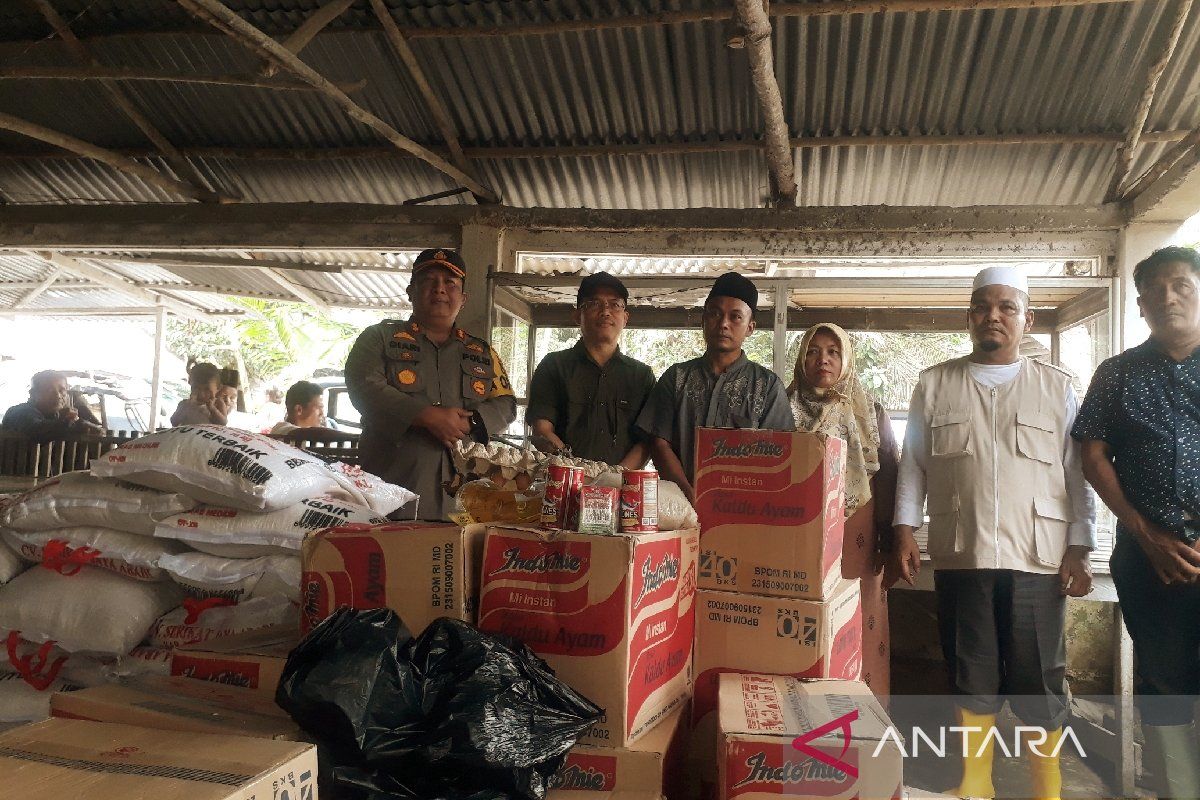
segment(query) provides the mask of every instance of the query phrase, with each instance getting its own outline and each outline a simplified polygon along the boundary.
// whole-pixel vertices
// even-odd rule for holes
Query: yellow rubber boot
[[[1035,746],[1027,742],[1024,744],[1029,759],[1033,800],[1060,800],[1062,782],[1058,751],[1063,731],[1061,727],[1047,732],[1046,741]]]
[[[959,726],[970,729],[965,732],[966,750],[963,755],[963,775],[960,786],[952,793],[961,798],[995,798],[995,792],[992,781],[994,738],[988,737],[995,726],[996,714],[978,714],[963,708],[957,708]]]

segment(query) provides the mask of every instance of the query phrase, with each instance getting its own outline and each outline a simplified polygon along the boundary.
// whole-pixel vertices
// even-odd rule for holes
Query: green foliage
[[[231,298],[249,312],[244,317],[234,320],[206,323],[170,318],[167,331],[167,344],[170,351],[186,361],[189,357],[211,361],[223,367],[245,366],[244,384],[251,388],[271,381],[283,385],[312,376],[318,368],[342,369],[349,349],[362,326],[361,322],[332,318],[305,305],[244,298]]]

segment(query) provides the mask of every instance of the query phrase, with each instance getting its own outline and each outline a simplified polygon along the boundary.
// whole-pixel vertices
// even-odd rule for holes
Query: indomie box
[[[862,661],[862,622],[858,582],[845,582],[839,592],[826,602],[704,590],[696,592],[697,625],[695,654],[696,685],[693,706],[693,726],[689,753],[703,784],[711,790],[715,786],[716,770],[711,757],[716,745],[718,689],[722,673],[755,673],[785,675],[800,678],[859,678]]]
[[[185,646],[171,651],[170,675],[177,676],[252,689],[273,698],[288,655],[300,640],[295,624],[255,630]]]
[[[562,680],[606,710],[606,716],[589,730],[580,743],[624,748],[685,702],[691,690],[691,663],[695,618],[693,612],[698,534],[695,530],[604,536],[507,528],[488,531],[484,554],[479,619],[480,629],[508,634],[524,642],[549,663]]]
[[[415,636],[436,618],[445,616],[474,623],[479,589],[479,567],[486,527],[482,525],[461,526],[437,523],[401,523],[375,526],[349,525],[312,534],[305,539],[302,551],[301,609],[301,634],[307,633],[340,606],[364,609],[385,607],[394,610]]]
[[[894,800],[903,796],[903,754],[900,740],[889,719],[865,684],[855,681],[799,681],[793,678],[757,675],[723,675],[720,686],[718,770],[720,800],[773,800],[781,795],[839,800]]]
[[[615,796],[625,800],[659,800],[664,796],[670,800],[679,800],[684,797],[679,764],[685,744],[688,714],[686,707],[680,707],[627,748],[610,748],[579,744],[569,752],[563,765],[548,784],[547,800],[601,800]]]
[[[844,525],[844,444],[840,439],[807,433],[700,428],[697,432],[695,475],[696,508],[701,526],[701,552],[698,579],[700,588],[820,600],[835,592],[842,581],[840,563]]]

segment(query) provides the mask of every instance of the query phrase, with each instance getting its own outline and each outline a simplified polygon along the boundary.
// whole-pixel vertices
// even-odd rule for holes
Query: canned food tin
[[[578,527],[579,513],[579,498],[584,478],[583,467],[563,466],[551,464],[548,468],[548,478],[540,518],[541,528],[549,530],[574,530]]]
[[[654,470],[628,470],[623,473],[623,479],[620,498],[620,526],[622,532],[658,532],[658,473]]]

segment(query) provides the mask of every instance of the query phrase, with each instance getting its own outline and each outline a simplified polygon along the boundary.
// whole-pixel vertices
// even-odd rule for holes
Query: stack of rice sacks
[[[90,470],[50,479],[29,492],[0,501],[0,723],[45,717],[51,692],[98,684],[132,672],[167,672],[174,647],[272,625],[289,624],[297,619],[301,542],[308,532],[351,523],[382,524],[393,510],[416,500],[414,494],[343,463],[328,464],[307,452],[265,436],[221,426],[177,427],[131,441],[93,461]]]

